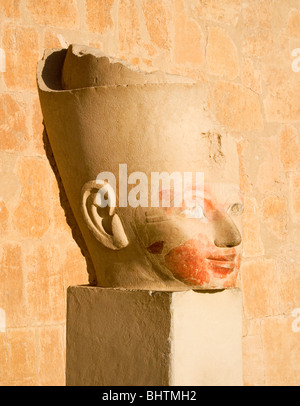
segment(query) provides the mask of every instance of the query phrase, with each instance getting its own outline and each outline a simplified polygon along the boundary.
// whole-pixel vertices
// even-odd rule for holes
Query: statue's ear
[[[116,200],[116,196],[112,187],[106,182],[97,180],[88,182],[83,187],[81,193],[81,208],[84,220],[87,226],[97,240],[103,244],[104,246],[113,250],[118,250],[124,248],[128,245],[128,240],[121,221],[119,217],[115,212]]]

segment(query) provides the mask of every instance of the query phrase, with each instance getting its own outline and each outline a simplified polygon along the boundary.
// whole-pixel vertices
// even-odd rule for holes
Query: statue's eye
[[[191,208],[187,208],[183,210],[179,213],[180,215],[186,217],[186,218],[190,218],[203,219],[205,216],[204,212],[203,207],[199,205],[196,205]]]
[[[244,209],[244,205],[241,203],[235,203],[231,205],[230,205],[228,209],[228,213],[234,215],[240,215],[242,214]]]

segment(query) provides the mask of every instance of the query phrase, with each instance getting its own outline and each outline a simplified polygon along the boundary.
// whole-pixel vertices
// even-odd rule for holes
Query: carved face
[[[216,289],[234,286],[239,267],[241,239],[239,215],[241,211],[242,201],[237,185],[239,172],[236,141],[214,118],[210,108],[209,86],[185,78],[160,72],[144,73],[131,69],[108,57],[98,55],[98,51],[72,46],[67,50],[53,50],[46,53],[38,68],[38,87],[45,125],[54,157],[74,218],[78,225],[93,265],[90,280],[102,287],[160,290],[203,289]],[[196,173],[203,172],[206,181],[203,204],[194,206],[185,199],[180,208],[171,202],[171,207],[146,208],[120,202],[120,189],[129,191],[122,195],[129,199],[137,189],[135,174],[144,174],[149,181],[154,173]],[[106,183],[97,182],[100,173],[113,175],[112,190],[117,189],[118,204],[114,207],[103,207],[96,198]],[[102,198],[113,202],[115,197],[111,190],[106,188]],[[121,176],[120,169],[126,164],[129,176]]]
[[[201,204],[195,203],[195,195],[190,201],[184,200],[181,207],[174,207],[174,195],[171,199],[171,207],[164,207],[148,209],[138,207],[136,213],[136,228],[139,239],[152,263],[165,273],[188,285],[206,289],[227,288],[235,286],[236,279],[240,265],[241,235],[240,215],[243,209],[243,200],[237,186],[233,184],[205,184],[204,195]]]

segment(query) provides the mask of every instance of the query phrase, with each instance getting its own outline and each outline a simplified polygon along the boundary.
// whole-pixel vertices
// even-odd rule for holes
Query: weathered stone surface
[[[239,288],[213,294],[196,292],[174,293],[172,297],[171,320],[173,328],[171,345],[173,351],[170,355],[171,361],[171,385],[186,386],[192,385],[209,386],[221,386],[242,385],[242,344],[241,340],[242,328],[241,308],[242,304]]]
[[[203,34],[201,29],[199,25],[193,20],[188,18],[185,11],[184,4],[182,0],[175,0],[175,25],[174,48],[174,55],[175,63],[183,64],[188,63],[197,64],[201,64],[204,58],[203,43]]]
[[[260,94],[262,93],[261,76],[260,70],[255,68],[254,65],[253,59],[249,58],[243,58],[241,71],[242,71],[241,77],[243,85],[248,88],[252,90],[256,93]]]
[[[9,24],[3,27],[2,47],[5,51],[6,66],[5,71],[3,74],[5,84],[10,89],[35,89],[36,85],[36,77],[35,73],[36,67],[36,62],[38,59],[38,49],[39,43],[37,28],[29,27],[16,26],[12,24]],[[29,48],[31,52],[27,52]]]
[[[252,30],[244,32],[243,51],[243,55],[250,57],[262,57],[271,52],[273,48],[273,34],[272,30],[268,29],[257,29],[252,31]]]
[[[135,4],[133,0],[122,0],[119,2],[118,15],[118,22],[119,42],[120,52],[126,52],[133,53],[137,47],[141,42],[140,28],[138,11]]]
[[[35,248],[34,252],[27,254],[25,259],[27,268],[26,289],[28,316],[32,325],[50,322],[55,323],[63,322],[65,315],[65,309],[64,286],[63,274],[58,264],[61,262],[58,247],[51,245],[44,246],[41,244]],[[39,260],[43,257],[43,261]],[[43,292],[42,296],[40,292]]]
[[[261,162],[259,165],[257,173],[256,186],[261,193],[265,195],[273,193],[281,192],[281,188],[285,181],[284,173],[281,167],[278,163],[280,154],[279,141],[277,136],[272,136],[270,137],[261,137],[259,141],[261,150],[262,158]]]
[[[292,215],[292,219],[295,223],[300,221],[300,173],[298,172],[294,172],[296,173],[291,173],[290,178],[290,195],[291,199]]]
[[[252,29],[257,28],[272,28],[272,0],[251,0],[244,3],[242,9],[243,27],[248,29],[248,28]]]
[[[235,26],[237,23],[242,4],[241,0],[233,0],[229,2],[225,0],[208,0],[206,1],[196,1],[192,7],[193,14],[196,19],[204,19],[215,22],[222,23]]]
[[[272,2],[269,0],[264,1],[258,0],[250,1],[243,4],[242,12],[243,42],[242,48],[243,52],[246,56],[257,57],[263,57],[267,54],[272,51],[274,42],[273,38],[272,23]]]
[[[289,14],[287,24],[285,28],[285,34],[292,37],[300,38],[300,11],[297,9],[292,9]]]
[[[86,0],[87,23],[89,31],[98,33],[103,34],[107,30],[113,28],[113,23],[111,13],[111,8],[113,4],[113,0]]]
[[[241,338],[242,327],[241,312],[241,299],[239,290],[234,289],[216,293],[178,292],[163,292],[131,291],[82,286],[68,288],[67,349],[67,385],[143,385],[147,386],[156,385],[242,385]]]
[[[65,386],[65,367],[64,344],[65,339],[62,326],[45,326],[40,328],[39,327],[37,336],[39,352],[39,373],[40,385],[45,386]]]
[[[64,280],[64,289],[66,290],[69,286],[84,285],[88,284],[88,277],[86,271],[86,263],[84,258],[78,246],[74,244],[70,244],[66,249],[66,255],[63,266],[64,266],[64,274],[63,272]]]
[[[294,332],[292,329],[292,325],[294,318],[290,316],[282,317],[267,318],[262,321],[262,335],[265,358],[265,383],[269,386],[275,385],[286,386],[298,386],[300,377],[300,347],[299,332]]]
[[[248,89],[239,84],[225,81],[216,81],[214,88],[214,100],[217,119],[231,130],[238,131],[246,131],[262,129],[264,125],[261,111],[260,102],[258,96]]]
[[[20,103],[13,97],[7,94],[1,97],[0,104],[0,114],[1,118],[0,131],[0,149],[6,151],[21,151],[26,149],[29,137],[27,128],[26,117],[24,110],[24,106]]]
[[[242,263],[242,280],[244,303],[244,308],[247,318],[253,318],[264,317],[277,314],[279,310],[278,287],[279,280],[275,261],[271,259],[263,259],[258,259],[253,260]]]
[[[143,3],[143,11],[144,13],[146,26],[152,43],[159,47],[163,49],[168,49],[170,46],[169,33],[169,17],[168,12],[164,3],[158,0],[145,0]]]
[[[289,44],[287,48],[288,53],[283,51],[279,55],[273,52],[262,66],[262,76],[265,83],[266,89],[264,100],[264,107],[266,119],[267,122],[292,123],[300,120],[300,82],[299,73],[292,71],[292,65],[293,59],[291,55],[292,49]]]
[[[21,325],[26,325],[27,315],[25,301],[24,280],[25,282],[24,273],[22,249],[20,243],[4,243],[2,246],[2,250],[0,258],[1,276],[0,293],[0,307],[6,312],[6,328],[13,327],[17,327]]]
[[[281,88],[279,92],[275,94],[274,92],[267,97],[266,98],[264,103],[267,121],[274,122],[294,122],[300,120],[300,90],[296,87],[293,89],[285,89]]]
[[[1,368],[4,372],[4,379],[1,384],[21,386],[36,385],[38,384],[37,355],[35,332],[33,328],[18,328],[14,329],[10,329],[5,336],[6,351],[7,359],[5,363]]]
[[[300,161],[300,151],[299,138],[299,134],[297,130],[294,126],[290,125],[286,125],[282,127],[279,135],[280,139],[280,159],[284,170],[288,171],[296,169],[299,165]]]
[[[269,196],[262,200],[262,218],[263,220],[274,235],[280,239],[284,239],[287,234],[287,203],[286,199],[275,196]]]
[[[246,165],[248,161],[246,157],[247,157],[248,154],[246,152],[249,145],[249,143],[248,142],[244,140],[240,140],[237,144],[237,149],[239,160],[239,166],[240,184],[241,192],[245,195],[253,192],[253,186],[251,182],[250,175],[247,170]]]
[[[264,369],[263,348],[261,338],[259,334],[255,335],[250,335],[243,338],[243,365],[244,377],[243,381],[245,386],[260,386],[264,384]]]
[[[47,162],[39,158],[30,158],[25,157],[19,159],[17,171],[22,183],[22,192],[20,201],[14,212],[13,223],[18,232],[24,237],[29,237],[38,238],[45,234],[50,225],[50,210],[49,191],[50,183],[49,168]]]
[[[2,0],[0,3],[0,10],[1,14],[0,19],[3,15],[3,14],[7,17],[11,18],[16,19],[20,17],[20,0]]]
[[[208,27],[208,37],[206,49],[206,59],[209,73],[215,75],[223,77],[232,80],[238,76],[239,72],[239,60],[236,46],[233,41],[228,35],[224,29],[215,27]]]
[[[258,209],[258,205],[256,199],[251,197],[245,197],[244,202],[243,225],[243,257],[250,257],[264,254],[264,247],[261,239],[260,230],[260,225]]]
[[[279,284],[278,291],[279,289],[280,312],[283,314],[290,314],[295,309],[299,307],[300,297],[300,283],[299,262],[299,258],[298,260],[290,256],[293,253],[288,253],[282,262],[280,263],[278,277],[279,275]]]
[[[37,98],[33,100],[32,107],[32,129],[31,146],[33,151],[37,154],[43,156],[45,156],[45,151],[43,137],[44,126],[43,125],[43,118],[42,116],[40,104],[38,98]]]
[[[8,218],[9,216],[8,210],[3,200],[0,200],[0,231],[2,235],[5,235],[5,233],[7,229]]]
[[[28,10],[33,17],[34,21],[38,24],[45,25],[52,25],[57,27],[78,28],[79,26],[79,15],[76,2],[75,0],[50,0],[45,3],[38,0],[28,0],[26,5]]]

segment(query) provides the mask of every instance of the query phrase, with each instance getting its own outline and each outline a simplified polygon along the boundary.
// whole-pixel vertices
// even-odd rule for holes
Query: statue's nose
[[[217,247],[233,247],[238,246],[241,242],[241,235],[238,229],[235,224],[229,216],[225,215],[220,218],[214,222],[215,232],[215,237],[214,242]]]

